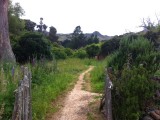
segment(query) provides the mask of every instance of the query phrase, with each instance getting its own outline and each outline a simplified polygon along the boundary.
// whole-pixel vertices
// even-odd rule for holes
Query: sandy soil
[[[84,77],[84,75],[93,69],[93,66],[90,66],[88,70],[87,70],[81,74],[80,75],[78,80],[72,91],[70,91],[64,100],[63,106],[59,111],[59,112],[53,115],[51,119],[48,120],[87,120],[87,114],[89,110],[89,106],[88,108],[89,103],[90,103],[94,100],[94,96],[98,96],[98,94],[89,92],[82,90],[82,85],[85,84]]]

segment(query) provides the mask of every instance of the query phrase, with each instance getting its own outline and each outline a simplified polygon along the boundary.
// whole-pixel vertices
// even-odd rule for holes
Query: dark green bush
[[[65,52],[67,55],[68,56],[72,56],[74,52],[73,50],[69,48],[65,48]]]
[[[110,54],[119,49],[119,43],[121,39],[122,38],[117,36],[103,43],[101,47],[101,51],[100,54],[104,56],[106,56]]]
[[[51,48],[51,47],[48,40],[44,38],[45,37],[41,34],[33,32],[29,32],[27,33],[26,33],[20,37],[19,41],[13,46],[13,51],[15,55],[18,62],[23,63],[28,61],[31,60],[36,57],[38,59],[43,58],[41,57],[45,57],[47,59],[52,59]]]
[[[114,54],[112,58],[113,59],[108,62],[109,66],[115,67],[119,69],[120,70],[122,69],[124,64],[127,62],[129,56],[129,59],[130,57],[129,63],[135,66],[139,66],[141,64],[145,66],[145,68],[153,73],[158,69],[160,65],[159,60],[160,62],[160,52],[155,51],[154,46],[151,42],[144,38],[140,37],[136,39],[132,39],[128,40],[129,39],[125,38],[122,40],[121,39],[119,51]]]
[[[121,39],[120,46],[119,51],[118,51],[112,55],[110,59],[108,61],[108,67],[113,67],[114,70],[113,75],[113,81],[114,87],[112,91],[113,115],[115,120],[136,120],[140,118],[145,110],[147,101],[150,100],[154,104],[152,105],[156,105],[155,101],[151,98],[153,97],[156,90],[160,88],[160,86],[153,81],[152,82],[151,78],[159,68],[160,64],[160,52],[156,51],[153,44],[149,41],[148,40],[141,37],[139,37],[135,39],[130,39],[126,38],[122,40]]]
[[[150,105],[147,104],[147,100],[150,100],[154,95],[156,90],[160,87],[155,81],[151,81],[149,72],[142,66],[138,66],[140,67],[133,67],[132,69],[128,69],[126,66],[122,71],[122,73],[121,77],[113,80],[114,84],[114,88],[112,92],[113,113],[114,120],[138,120],[142,115],[146,108],[145,107]],[[154,100],[153,103],[154,105]]]
[[[89,57],[94,57],[99,54],[100,50],[100,46],[99,46],[95,44],[90,44],[92,45],[88,45],[86,48],[86,51]]]
[[[80,49],[76,51],[75,50],[74,57],[81,58],[82,59],[87,57],[87,54],[85,50],[81,49]]]
[[[65,50],[66,49],[62,48],[53,47],[52,50],[52,52],[56,59],[66,59],[67,57],[67,53],[66,55]]]

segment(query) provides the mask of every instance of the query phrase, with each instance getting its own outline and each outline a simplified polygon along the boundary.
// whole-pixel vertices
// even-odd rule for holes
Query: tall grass
[[[107,63],[107,58],[104,60],[99,61],[97,60],[88,60],[90,61],[87,61],[91,63],[89,64],[94,66],[94,69],[90,72],[91,84],[91,91],[93,92],[100,93],[104,92],[104,88],[105,78],[106,74],[105,76],[105,70]]]
[[[112,54],[108,56],[107,55],[106,59],[98,61],[99,60],[93,59],[86,59],[84,60],[86,65],[90,65],[94,66],[94,68],[90,73],[91,91],[94,92],[98,93],[102,93],[104,92],[104,88],[106,75],[106,71],[105,71],[108,64],[108,60],[109,61],[111,60],[113,55]]]
[[[32,95],[33,120],[45,120],[46,114],[55,110],[55,106],[51,107],[51,103],[52,101],[57,99],[58,96],[62,94],[70,87],[73,82],[77,80],[77,77],[81,71],[82,72],[85,68],[86,69],[85,61],[78,59],[73,58],[71,59],[61,60],[57,61],[57,68],[58,69],[54,70],[50,68],[55,67],[54,63],[48,63],[44,66],[37,65],[37,67],[33,68],[32,69],[33,78],[31,79],[33,80]]]
[[[81,72],[88,67],[85,64],[85,60],[75,59],[77,58],[74,58],[70,59],[63,60],[55,61],[56,60],[48,62],[46,61],[35,62],[34,65],[30,64],[24,65],[27,66],[31,69],[32,73],[32,114],[33,120],[45,120],[45,118],[48,112],[50,112],[54,111],[56,107],[52,106],[51,105],[52,101],[56,100],[58,96],[62,95],[69,87],[71,87],[76,80],[80,72]],[[18,85],[18,80],[19,82],[22,78],[21,70],[20,65],[2,64],[0,66],[0,119],[4,120],[8,120],[11,119],[15,99],[14,92],[16,89]],[[13,67],[14,65],[14,69],[12,69]]]
[[[5,120],[9,120],[11,117],[14,105],[14,92],[17,86],[18,81],[21,79],[22,79],[21,76],[20,67],[17,65],[15,65],[7,63],[3,63],[3,65],[1,62],[0,67],[0,119]]]

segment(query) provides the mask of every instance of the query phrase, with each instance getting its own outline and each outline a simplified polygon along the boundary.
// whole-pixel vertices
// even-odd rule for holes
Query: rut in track
[[[85,84],[84,78],[85,74],[91,71],[94,67],[92,66],[90,66],[89,69],[82,73],[81,73],[75,86],[74,85],[74,89],[68,93],[68,94],[64,100],[63,106],[59,112],[54,115],[53,116],[50,120],[87,120],[87,114],[89,110],[88,105],[88,104],[94,100],[94,96],[98,96],[100,94],[93,93],[83,90],[82,89],[83,84]]]

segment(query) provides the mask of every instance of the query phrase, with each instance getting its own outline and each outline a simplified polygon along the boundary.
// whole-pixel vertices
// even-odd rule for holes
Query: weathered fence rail
[[[112,86],[112,82],[109,76],[110,71],[111,73],[111,68],[109,68],[106,70],[106,74],[105,87],[105,106],[104,107],[105,111],[104,109],[105,113],[105,119],[108,120],[112,120],[112,102],[111,93],[111,89],[113,85]]]
[[[15,92],[15,98],[14,109],[12,115],[12,120],[32,120],[32,115],[31,100],[31,73],[27,67],[22,67],[23,80],[20,81],[18,87]]]
[[[106,69],[106,73],[105,86],[105,91],[103,96],[101,100],[100,106],[99,110],[103,112],[105,116],[105,120],[112,120],[113,119],[112,116],[112,100],[111,93],[111,89],[113,86],[112,82],[110,78],[110,75],[108,74],[111,74],[112,70],[113,69],[110,68]]]

